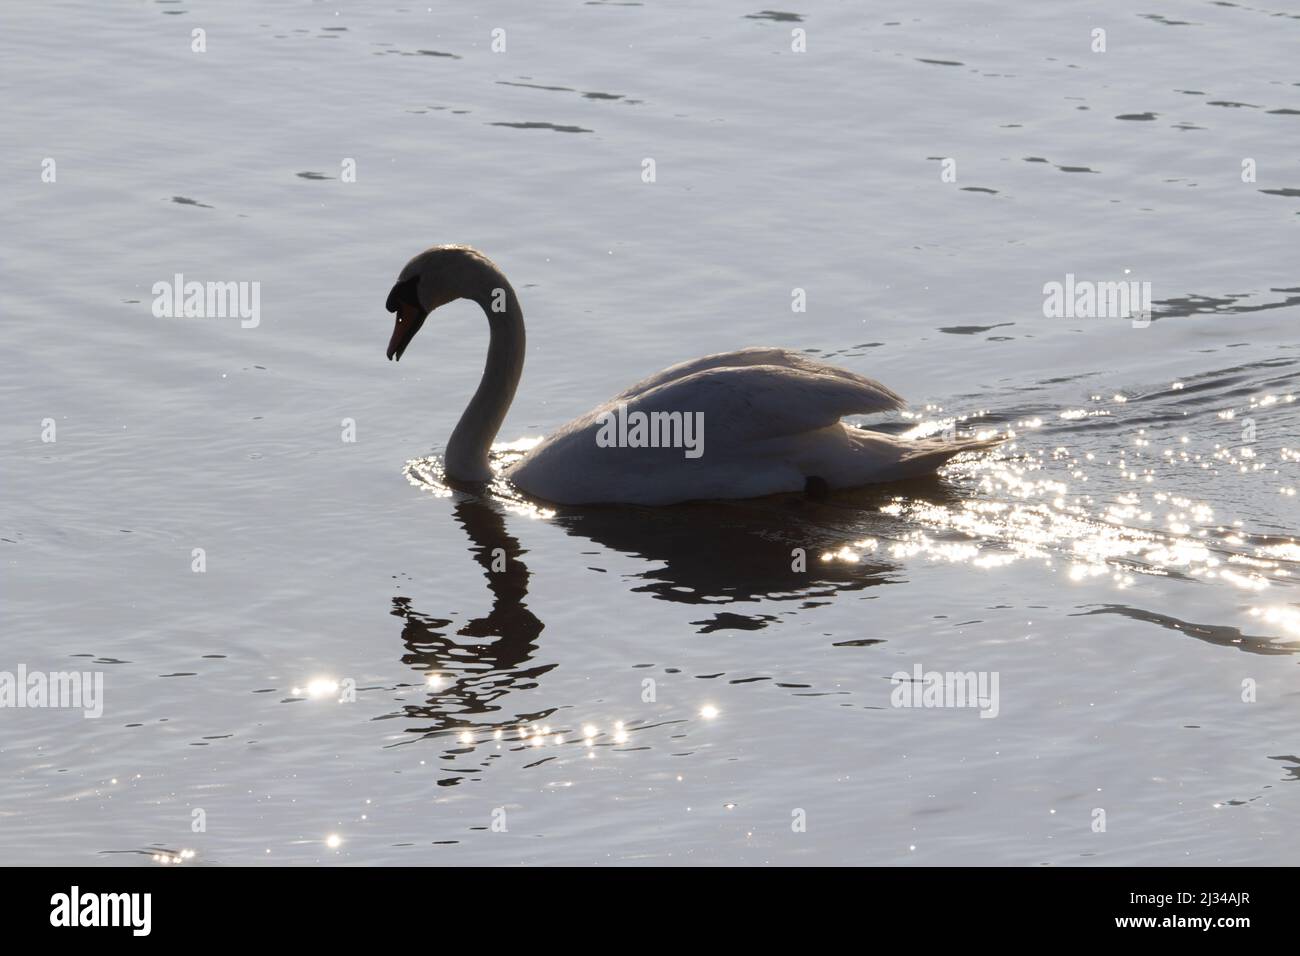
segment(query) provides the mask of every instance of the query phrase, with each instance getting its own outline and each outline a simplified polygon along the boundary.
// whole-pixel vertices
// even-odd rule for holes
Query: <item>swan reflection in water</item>
[[[689,503],[661,509],[635,506],[568,509],[554,514],[552,522],[574,537],[583,538],[607,550],[644,559],[651,566],[625,579],[631,591],[661,600],[701,606],[704,616],[692,622],[701,634],[727,630],[759,630],[805,610],[827,603],[839,593],[860,591],[887,581],[898,566],[878,553],[876,535],[897,520],[880,514],[880,507],[898,493],[898,487],[884,486],[817,499],[796,495],[738,501]],[[910,494],[948,495],[938,481],[908,483]],[[762,601],[770,613],[756,613],[746,608]]]
[[[845,561],[847,535],[878,522],[894,523],[877,508],[890,497],[882,491],[814,500],[800,495],[743,502],[701,503],[662,508],[590,507],[541,512],[554,526],[608,550],[644,558],[650,567],[626,579],[630,590],[659,600],[702,605],[710,613],[695,623],[701,633],[729,630],[757,630],[782,621],[782,614],[739,613],[738,608],[761,601],[793,603],[790,615],[828,603],[839,592],[859,591],[888,580],[895,566],[868,551]],[[526,604],[530,574],[521,544],[506,526],[511,514],[536,509],[502,489],[462,493],[419,472],[426,459],[407,468],[412,482],[454,498],[453,517],[468,535],[470,556],[483,568],[492,603],[489,612],[456,628],[450,619],[421,613],[407,597],[394,597],[391,612],[402,620],[403,662],[419,675],[409,688],[422,696],[421,703],[407,703],[384,719],[401,718],[408,722],[409,742],[428,737],[446,740],[444,786],[481,772],[495,758],[497,749],[524,749],[551,743],[562,733],[581,744],[577,728],[548,725],[558,708],[512,709],[510,693],[534,689],[556,664],[534,662],[544,625]],[[911,484],[911,493],[949,494],[937,483]],[[842,642],[859,646],[880,643],[876,638]],[[821,560],[828,548],[836,552],[837,561]]]
[[[466,754],[473,744],[495,737],[503,738],[505,729],[532,725],[549,717],[554,708],[525,713],[505,711],[500,700],[513,690],[531,689],[554,664],[531,665],[544,624],[525,605],[529,575],[518,540],[508,533],[502,510],[477,498],[465,497],[454,507],[454,516],[470,537],[472,556],[485,570],[493,605],[486,616],[473,619],[454,632],[451,620],[426,615],[413,608],[409,597],[393,597],[391,613],[402,619],[403,663],[418,673],[424,704],[404,704],[400,713],[387,715],[417,721],[409,732],[425,737],[454,737],[458,746],[450,755]],[[438,781],[443,785],[458,781],[458,776]],[[471,773],[480,768],[461,768]]]

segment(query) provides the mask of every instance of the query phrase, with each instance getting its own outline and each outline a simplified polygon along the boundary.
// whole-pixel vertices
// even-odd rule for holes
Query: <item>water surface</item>
[[[66,710],[0,709],[0,848],[6,861],[150,865],[190,849],[184,864],[511,864],[1258,864],[1293,862],[1300,814],[1300,611],[1296,489],[1300,482],[1300,279],[1295,252],[1300,178],[1300,13],[1229,3],[1034,3],[999,12],[948,1],[883,8],[823,1],[775,11],[735,2],[357,6],[181,2],[7,6],[3,18],[3,313],[2,669],[102,671],[104,716]],[[482,369],[485,323],[468,302],[437,311],[398,366],[384,361],[387,289],[410,254],[442,241],[474,243],[500,263],[519,292],[529,325],[528,366],[502,442],[539,436],[665,364],[743,345],[783,345],[883,380],[913,403],[880,427],[993,431],[1010,438],[997,452],[956,462],[936,480],[838,495],[648,509],[532,509],[508,495],[464,496],[440,481],[437,457]],[[1043,285],[1067,277],[1151,282],[1153,320],[1044,318]],[[154,318],[152,286],[173,277],[261,283],[261,320]],[[997,674],[999,709],[892,707],[892,675],[914,669]]]

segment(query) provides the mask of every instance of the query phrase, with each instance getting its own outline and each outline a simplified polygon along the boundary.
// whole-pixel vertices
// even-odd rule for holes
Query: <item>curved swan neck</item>
[[[484,482],[493,478],[489,463],[489,451],[513,400],[522,372],[526,344],[522,311],[514,291],[504,276],[493,265],[479,288],[465,290],[463,296],[479,303],[488,319],[490,327],[490,342],[484,371],[477,389],[460,418],[448,442],[445,459],[446,474],[450,479],[471,482]]]

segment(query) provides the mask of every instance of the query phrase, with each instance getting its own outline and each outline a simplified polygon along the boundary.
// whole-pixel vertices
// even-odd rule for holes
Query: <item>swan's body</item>
[[[904,407],[903,398],[876,381],[781,348],[752,348],[698,358],[661,371],[557,430],[507,470],[506,477],[527,495],[560,504],[628,503],[660,505],[691,500],[747,498],[814,488],[837,489],[911,478],[931,473],[953,455],[990,444],[977,441],[907,440],[842,423],[843,415],[889,412]],[[513,398],[522,370],[525,340],[522,313],[512,288],[494,264],[468,247],[435,247],[414,258],[403,270],[387,304],[398,315],[388,357],[398,359],[431,309],[457,298],[471,298],[482,305],[492,327],[489,354],[482,381],[449,440],[444,463],[449,479],[479,483],[493,478],[487,454]],[[609,446],[618,422],[637,421],[658,423],[667,438],[673,414],[671,436],[696,440],[690,448]],[[702,427],[694,435],[679,424],[688,416]]]

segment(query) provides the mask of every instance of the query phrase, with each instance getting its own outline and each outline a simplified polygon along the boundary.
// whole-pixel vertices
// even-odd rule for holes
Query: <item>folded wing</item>
[[[904,406],[904,400],[890,389],[873,380],[841,368],[816,361],[802,353],[783,348],[771,347],[751,347],[744,349],[705,356],[671,366],[633,385],[615,398],[613,402],[626,401],[650,390],[699,372],[717,368],[740,368],[756,366],[773,366],[856,382],[880,395],[880,405],[862,412],[891,410]]]
[[[668,381],[614,400],[610,405],[625,402],[631,411],[701,413],[712,447],[788,436],[832,426],[846,415],[893,411],[905,405],[900,396],[874,380],[799,357],[799,361],[783,364],[710,365],[670,377]],[[748,350],[699,361],[751,354],[762,350]],[[662,376],[675,372],[670,368]]]

